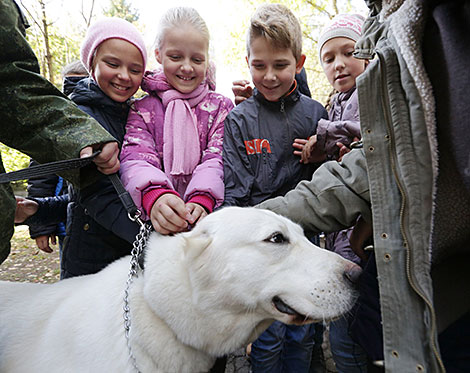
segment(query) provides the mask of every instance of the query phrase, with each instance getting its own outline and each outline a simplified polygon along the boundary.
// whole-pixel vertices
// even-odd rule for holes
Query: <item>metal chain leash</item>
[[[138,277],[139,269],[139,259],[141,256],[145,247],[149,236],[151,232],[151,225],[144,223],[140,218],[140,211],[133,216],[129,215],[130,219],[137,222],[140,226],[140,229],[133,244],[133,248],[131,252],[130,266],[124,294],[124,304],[123,308],[124,312],[123,314],[125,334],[129,355],[133,366],[136,372],[140,373],[137,364],[135,356],[133,354],[130,341],[131,317],[130,312],[129,293],[130,287],[133,281],[134,277]]]

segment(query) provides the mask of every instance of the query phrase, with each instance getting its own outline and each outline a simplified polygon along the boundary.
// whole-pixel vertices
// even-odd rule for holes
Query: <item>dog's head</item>
[[[155,265],[157,274],[152,274],[155,278],[147,285],[154,287],[152,293],[158,289],[160,302],[171,303],[174,296],[183,297],[183,303],[174,306],[188,315],[191,323],[206,317],[212,325],[221,321],[225,325],[244,319],[257,326],[264,320],[275,319],[288,324],[299,324],[336,318],[348,310],[353,304],[353,293],[351,285],[344,275],[353,264],[338,255],[315,246],[306,239],[300,226],[270,211],[252,208],[228,207],[206,216],[192,231],[171,237],[160,237],[148,242],[158,254],[153,260],[150,252],[145,268]],[[178,323],[176,312],[160,304],[157,313],[173,322]]]

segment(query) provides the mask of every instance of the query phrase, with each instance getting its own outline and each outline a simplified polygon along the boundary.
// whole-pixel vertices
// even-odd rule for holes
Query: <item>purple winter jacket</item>
[[[146,220],[147,216],[142,205],[142,197],[151,190],[161,188],[173,190],[179,193],[186,203],[191,197],[198,195],[210,196],[215,202],[215,208],[223,202],[224,194],[224,183],[222,155],[223,143],[224,119],[233,107],[232,101],[220,94],[210,91],[207,95],[193,110],[198,120],[198,129],[201,153],[201,161],[192,174],[188,177],[182,190],[175,190],[171,179],[163,170],[163,138],[164,108],[160,99],[153,91],[152,75],[144,76],[144,89],[150,94],[140,99],[135,101],[130,110],[126,127],[126,133],[120,156],[121,165],[120,174],[124,187],[129,191],[136,205],[142,212]]]
[[[352,87],[349,91],[343,93],[339,93],[334,96],[332,102],[332,106],[328,112],[329,119],[320,119],[318,123],[317,132],[317,142],[318,146],[324,149],[329,159],[337,159],[339,155],[339,149],[336,145],[337,142],[340,142],[347,146],[353,141],[354,137],[361,138],[360,128],[358,99],[356,87]]]
[[[358,99],[356,87],[355,87],[346,92],[335,95],[332,102],[332,106],[329,111],[329,120],[322,119],[318,122],[317,133],[317,137],[318,145],[324,148],[329,159],[337,159],[339,154],[339,148],[335,145],[338,142],[348,145],[353,141],[354,137],[361,138],[360,128]],[[359,264],[361,260],[351,249],[349,240],[353,227],[341,231],[330,233],[326,235],[326,248],[333,251],[347,259]]]

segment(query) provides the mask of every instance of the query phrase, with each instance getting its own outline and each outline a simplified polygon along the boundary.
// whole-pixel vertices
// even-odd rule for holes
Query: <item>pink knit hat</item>
[[[359,38],[361,34],[362,30],[362,26],[364,21],[364,17],[358,14],[339,14],[334,17],[327,26],[323,29],[318,42],[318,46],[319,54],[324,44],[331,39],[338,37],[345,37],[351,39],[356,42]]]
[[[137,47],[142,55],[145,70],[147,59],[147,53],[144,40],[142,36],[135,26],[123,19],[113,17],[109,17],[100,20],[91,25],[88,29],[85,38],[82,43],[80,52],[81,56],[81,60],[88,72],[90,72],[92,61],[96,50],[101,43],[109,39],[115,38],[127,41]]]

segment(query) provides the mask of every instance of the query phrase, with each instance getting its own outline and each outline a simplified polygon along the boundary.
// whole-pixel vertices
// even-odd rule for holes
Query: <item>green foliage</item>
[[[1,143],[0,144],[0,150],[3,163],[6,172],[10,172],[28,167],[30,158],[26,155],[20,152]],[[17,182],[13,182],[11,183],[14,189],[26,189],[26,181],[19,181]]]
[[[108,8],[104,10],[104,15],[111,17],[116,17],[124,19],[131,23],[136,23],[139,19],[140,16],[138,11],[134,7],[133,9],[129,3],[125,0],[110,0],[110,4]]]

